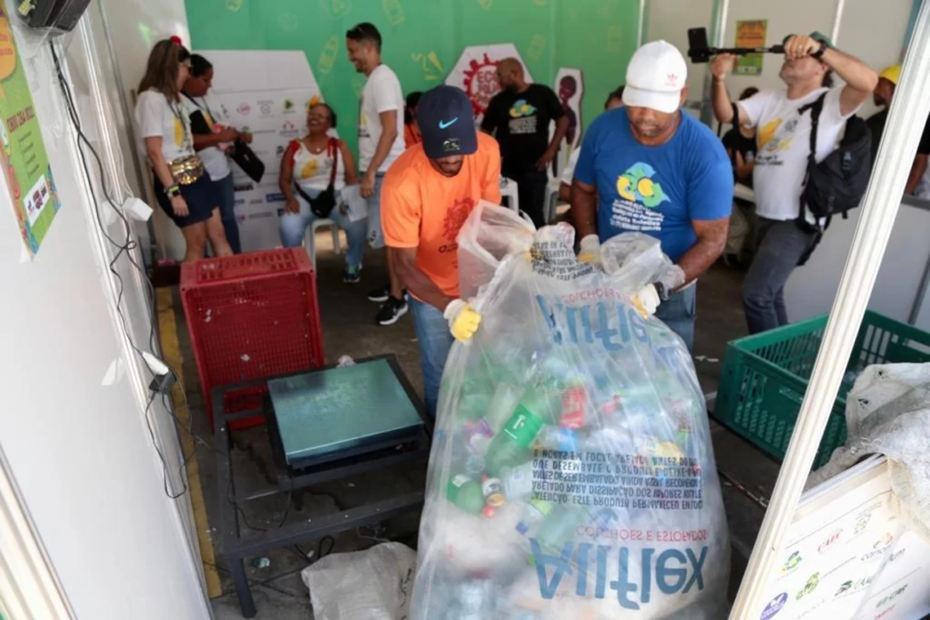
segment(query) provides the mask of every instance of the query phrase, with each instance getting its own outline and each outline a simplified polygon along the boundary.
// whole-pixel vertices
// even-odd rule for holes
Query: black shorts
[[[219,207],[220,199],[213,184],[210,180],[206,171],[195,183],[188,185],[179,185],[182,196],[188,205],[189,215],[182,217],[176,216],[161,181],[155,175],[153,184],[158,203],[171,220],[180,228],[206,221],[211,217],[213,210]]]

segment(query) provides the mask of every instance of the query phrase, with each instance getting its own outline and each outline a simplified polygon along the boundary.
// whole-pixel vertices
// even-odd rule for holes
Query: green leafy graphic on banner
[[[425,54],[421,53],[414,53],[411,55],[414,62],[419,64],[423,70],[424,78],[428,81],[442,81],[445,75],[445,71],[435,51],[431,51]]]
[[[404,10],[400,0],[382,0],[383,9],[389,23],[394,26],[404,23],[405,19]]]

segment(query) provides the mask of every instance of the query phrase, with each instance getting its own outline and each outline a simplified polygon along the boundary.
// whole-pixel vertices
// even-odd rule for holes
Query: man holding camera
[[[721,123],[744,124],[757,127],[757,152],[753,177],[758,221],[756,253],[743,285],[743,303],[750,334],[766,331],[789,323],[784,300],[784,287],[795,266],[809,255],[819,237],[821,224],[808,213],[801,214],[801,197],[810,153],[811,105],[825,94],[819,122],[815,160],[819,163],[835,149],[847,119],[854,114],[872,93],[878,80],[876,72],[860,61],[832,47],[828,38],[816,32],[809,36],[791,35],[784,43],[785,59],[779,75],[787,86],[786,90],[767,90],[734,105],[726,89],[726,77],[734,68],[735,56],[726,53],[715,56],[711,64],[713,83],[713,104],[716,117]],[[833,71],[846,82],[845,86],[833,88]]]

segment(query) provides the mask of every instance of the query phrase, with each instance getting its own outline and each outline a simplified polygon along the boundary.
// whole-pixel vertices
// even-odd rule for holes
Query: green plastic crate
[[[775,458],[782,459],[787,449],[827,323],[827,314],[730,342],[727,347],[714,413],[716,419]],[[845,398],[859,373],[868,365],[888,363],[920,363],[930,361],[930,334],[868,310],[862,324],[841,386],[814,462],[815,469],[826,463],[834,450],[846,443]]]

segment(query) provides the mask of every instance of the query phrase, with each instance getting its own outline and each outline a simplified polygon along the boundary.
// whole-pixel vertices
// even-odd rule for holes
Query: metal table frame
[[[296,470],[286,465],[269,397],[266,393],[262,407],[226,415],[224,409],[224,393],[264,385],[270,380],[302,375],[334,368],[336,365],[218,387],[211,390],[215,428],[216,462],[219,502],[218,553],[225,561],[233,579],[242,614],[247,618],[254,617],[257,612],[245,571],[244,558],[262,555],[266,551],[316,539],[352,528],[377,522],[422,508],[425,494],[421,491],[357,506],[302,522],[262,531],[241,532],[240,519],[241,503],[276,494],[285,494],[314,485],[386,468],[404,462],[428,458],[432,424],[425,412],[425,408],[401,369],[394,355],[384,355],[361,359],[357,363],[386,360],[425,424],[416,436],[390,440],[341,453],[338,458],[325,462],[310,464]],[[276,484],[269,484],[245,497],[236,494],[231,455],[232,439],[228,423],[257,415],[264,416],[269,436],[273,461],[278,473]],[[393,449],[402,444],[408,447],[405,451]]]

